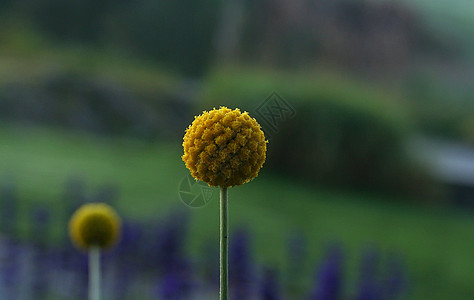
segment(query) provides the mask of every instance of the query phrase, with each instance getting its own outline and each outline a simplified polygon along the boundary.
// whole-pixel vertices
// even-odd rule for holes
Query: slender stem
[[[221,187],[220,190],[220,300],[228,300],[228,194],[227,187]]]
[[[89,250],[89,300],[100,300],[100,288],[101,282],[100,284],[101,279],[100,264],[100,248],[96,246],[92,246]]]

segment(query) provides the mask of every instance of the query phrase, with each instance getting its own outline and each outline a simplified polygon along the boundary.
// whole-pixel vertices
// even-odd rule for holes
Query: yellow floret
[[[241,113],[239,109],[232,110],[222,106],[219,110],[214,109],[208,112],[204,111],[202,115],[196,117],[186,131],[183,141],[184,154],[182,158],[194,178],[206,182],[210,186],[230,187],[243,184],[255,178],[266,160],[266,146],[267,142],[260,126],[255,119],[250,117],[247,112]]]
[[[102,203],[92,203],[81,206],[72,216],[69,223],[69,232],[71,240],[76,247],[83,250],[86,250],[93,246],[96,246],[102,248],[109,248],[115,245],[118,240],[119,240],[121,228],[121,222],[120,218],[113,208],[106,204]]]

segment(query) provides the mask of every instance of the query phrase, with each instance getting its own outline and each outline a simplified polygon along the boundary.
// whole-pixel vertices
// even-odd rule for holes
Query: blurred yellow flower
[[[250,117],[247,112],[241,113],[239,109],[232,110],[226,107],[222,107],[217,110],[205,111],[193,121],[186,131],[183,142],[184,154],[182,158],[193,177],[206,183],[210,186],[230,187],[244,184],[257,176],[266,158],[266,142],[264,134],[256,120]]]
[[[120,218],[113,208],[106,204],[102,203],[92,203],[81,206],[72,216],[69,223],[69,232],[71,240],[76,247],[80,249],[87,250],[92,246],[96,246],[102,248],[109,248],[115,245],[120,236],[121,230],[121,222]]]

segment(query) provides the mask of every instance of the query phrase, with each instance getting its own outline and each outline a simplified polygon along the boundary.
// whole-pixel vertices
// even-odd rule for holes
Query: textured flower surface
[[[206,183],[210,186],[230,187],[244,184],[257,176],[265,160],[266,154],[266,142],[264,134],[256,120],[250,117],[247,112],[242,113],[239,109],[232,110],[224,106],[217,110],[205,111],[195,119],[186,131],[183,142],[184,154],[182,158],[193,177]]]
[[[121,220],[113,208],[106,204],[102,203],[92,203],[81,206],[73,215],[69,223],[69,232],[72,242],[77,248],[86,250],[93,246],[97,246],[101,248],[110,248],[117,242],[120,236],[121,226]]]

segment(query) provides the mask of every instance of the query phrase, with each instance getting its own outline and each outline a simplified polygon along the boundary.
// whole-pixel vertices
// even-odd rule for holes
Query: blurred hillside
[[[472,40],[472,5],[461,0],[449,2],[445,0],[404,2],[400,1],[365,1],[328,0],[312,1],[307,0],[251,1],[239,0],[195,2],[188,0],[179,0],[172,3],[144,1],[70,1],[68,6],[57,0],[37,2],[29,0],[3,0],[1,4],[2,14],[6,27],[30,26],[49,39],[63,44],[90,45],[126,55],[145,57],[188,76],[202,74],[219,59],[228,59],[296,69],[322,63],[359,71],[363,70],[388,75],[387,71],[404,71],[411,68],[414,62],[430,63],[439,62],[460,66],[463,60],[472,62],[474,50]]]
[[[406,145],[418,135],[435,136],[472,143],[473,89],[464,75],[471,72],[471,49],[468,42],[469,27],[455,35],[433,30],[434,11],[421,2],[412,7],[402,3],[378,1],[308,1],[248,2],[235,0],[197,5],[188,1],[179,1],[172,4],[141,2],[76,1],[65,7],[61,1],[51,0],[41,3],[19,0],[2,2],[5,26],[1,28],[0,115],[2,120],[83,130],[102,135],[127,136],[150,140],[165,139],[178,141],[194,112],[214,106],[226,105],[254,111],[272,92],[276,92],[299,112],[299,118],[281,124],[270,150],[276,160],[267,162],[270,168],[307,178],[319,183],[355,188],[376,189],[432,198],[435,189],[429,177],[406,155]],[[281,160],[289,150],[285,140],[294,137],[294,145],[300,152],[293,160]]]

